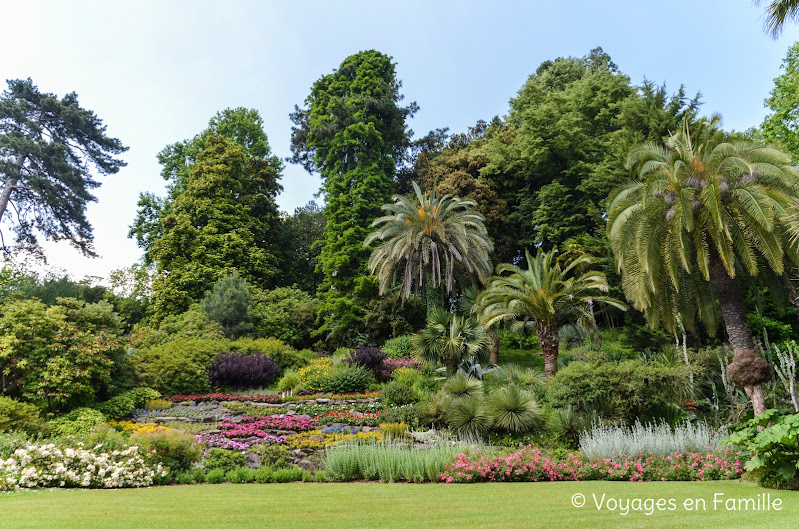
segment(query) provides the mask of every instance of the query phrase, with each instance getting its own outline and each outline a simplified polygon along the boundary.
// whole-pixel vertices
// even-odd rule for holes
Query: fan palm
[[[465,361],[483,360],[487,354],[490,342],[482,325],[472,316],[451,313],[439,307],[433,309],[428,318],[427,326],[418,333],[411,337],[411,342],[414,352],[418,359],[432,363],[439,363],[447,367],[448,374],[454,374],[461,363]]]
[[[735,355],[728,371],[731,379],[744,387],[758,414],[766,409],[760,384],[771,379],[771,369],[755,350],[754,341],[747,322],[742,293],[736,274],[740,271],[756,276],[764,266],[779,275],[783,273],[785,256],[796,262],[796,247],[789,243],[790,235],[796,233],[795,223],[790,221],[799,185],[796,169],[788,166],[789,156],[779,151],[755,143],[729,141],[718,127],[719,117],[699,121],[692,136],[686,121],[682,130],[667,139],[665,147],[646,143],[633,150],[628,159],[628,166],[637,170],[640,180],[616,190],[610,197],[608,232],[626,297],[653,322],[662,323],[673,332],[678,313],[684,323],[691,323],[688,307],[711,329],[715,327],[716,299]]]
[[[528,325],[535,326],[545,359],[545,376],[552,376],[557,372],[559,340],[558,327],[564,323],[575,322],[586,325],[593,325],[592,302],[603,302],[625,311],[626,306],[619,301],[600,294],[609,290],[604,273],[596,271],[579,272],[584,267],[590,266],[592,259],[584,254],[558,262],[556,249],[546,252],[539,250],[534,259],[526,252],[528,266],[526,270],[511,264],[502,264],[497,267],[497,276],[491,278],[476,300],[480,320],[485,326],[489,327],[501,321],[511,321],[511,328],[517,331]]]
[[[770,0],[767,6],[764,26],[773,38],[777,38],[782,31],[783,25],[789,20],[799,18],[799,0]],[[764,2],[761,0],[755,0],[758,6]]]
[[[403,297],[407,299],[413,291],[418,291],[428,283],[435,288],[443,286],[446,293],[452,293],[455,280],[462,282],[467,279],[480,285],[491,272],[492,266],[490,254],[493,250],[493,245],[487,233],[484,217],[474,210],[475,202],[448,195],[438,199],[434,191],[428,196],[423,195],[418,185],[413,182],[416,202],[400,195],[394,196],[394,203],[381,206],[391,214],[376,219],[371,226],[377,228],[363,243],[367,247],[378,240],[383,242],[371,253],[368,265],[371,273],[378,277],[381,295],[385,293],[400,280],[403,286]]]

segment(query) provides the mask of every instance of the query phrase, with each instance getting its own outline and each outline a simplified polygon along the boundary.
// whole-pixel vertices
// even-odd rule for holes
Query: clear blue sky
[[[305,99],[314,80],[336,68],[345,57],[362,49],[376,49],[394,57],[407,101],[417,101],[421,108],[410,124],[417,135],[445,126],[458,133],[479,120],[507,114],[508,102],[542,61],[562,56],[581,56],[600,45],[636,85],[646,77],[673,90],[685,83],[689,93],[703,92],[704,113],[721,112],[726,128],[740,130],[759,124],[766,113],[763,105],[788,47],[799,38],[799,26],[790,25],[776,42],[762,32],[762,11],[749,0],[675,0],[668,2],[635,0],[507,1],[303,1],[69,1],[8,0],[3,5],[3,29],[0,33],[0,78],[32,78],[41,90],[61,95],[74,90],[85,108],[92,109],[131,150],[123,157],[129,165],[114,176],[103,178],[97,201],[88,210],[100,259],[83,259],[65,245],[46,245],[50,265],[65,269],[78,279],[86,274],[104,276],[114,268],[130,265],[141,256],[134,242],[126,237],[140,191],[164,192],[155,155],[166,145],[192,136],[203,129],[212,115],[223,108],[242,106],[259,109],[274,153],[289,156],[290,110]],[[288,212],[312,199],[319,186],[319,178],[289,164],[284,174],[280,207]]]

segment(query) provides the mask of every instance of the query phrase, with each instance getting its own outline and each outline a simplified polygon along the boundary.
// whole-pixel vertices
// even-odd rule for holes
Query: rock
[[[360,431],[364,433],[367,433],[373,431],[373,428],[368,426],[363,426]]]
[[[299,457],[304,455],[301,449],[295,449],[291,451],[292,455],[292,456]]]
[[[152,419],[152,422],[158,423],[165,422],[173,421],[177,421],[179,419],[176,417],[156,417]]]
[[[319,442],[323,442],[325,438],[321,435],[312,435],[307,438],[311,441]]]
[[[294,410],[288,410],[285,415],[289,416],[293,416],[297,414],[298,413]]]
[[[337,405],[346,405],[346,402],[343,400],[337,400],[332,403],[332,404]]]
[[[330,400],[325,398],[319,398],[321,399],[316,399],[316,403],[321,405],[325,405],[329,404]]]
[[[305,459],[303,459],[299,461],[299,466],[303,468],[304,470],[308,470],[311,468],[312,464],[309,460]]]
[[[302,415],[294,415],[295,418],[309,419],[313,418],[309,415],[305,414],[300,414]]]
[[[203,417],[200,422],[205,423],[212,423],[219,422],[213,417]]]
[[[306,403],[304,404],[309,405],[315,405],[317,404],[317,400],[309,400],[304,402]]]
[[[257,468],[261,466],[261,461],[260,457],[255,453],[247,451],[249,452],[245,452],[245,459],[249,468]]]
[[[183,405],[190,406],[197,406],[197,404],[195,401],[191,400],[187,401],[184,401]]]

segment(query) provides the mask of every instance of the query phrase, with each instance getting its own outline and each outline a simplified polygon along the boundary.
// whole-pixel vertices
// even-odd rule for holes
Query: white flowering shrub
[[[99,445],[93,450],[86,449],[81,445],[77,448],[64,447],[51,444],[31,444],[14,451],[8,459],[0,459],[0,491],[9,491],[21,488],[54,487],[111,488],[150,486],[154,478],[165,476],[167,472],[160,464],[154,468],[149,467],[138,451],[139,446],[132,446],[126,449],[102,452]]]

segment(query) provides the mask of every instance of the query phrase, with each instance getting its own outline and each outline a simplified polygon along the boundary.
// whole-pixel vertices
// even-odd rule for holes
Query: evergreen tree
[[[368,285],[366,262],[368,255],[362,244],[369,232],[370,223],[380,214],[380,206],[390,200],[394,185],[393,180],[396,165],[407,149],[410,133],[404,121],[416,111],[416,104],[401,108],[400,82],[395,77],[395,67],[390,57],[371,49],[350,56],[332,73],[324,76],[315,82],[303,108],[296,107],[290,118],[295,123],[292,134],[292,161],[300,163],[309,171],[318,171],[323,178],[322,191],[326,200],[325,210],[326,222],[318,268],[324,278],[319,288],[321,325],[319,333],[324,335],[331,346],[353,341],[362,328],[363,304],[356,299]]]
[[[106,128],[94,113],[81,107],[74,91],[59,100],[54,94],[41,93],[31,80],[8,80],[8,89],[0,97],[0,221],[10,223],[15,237],[13,244],[0,230],[0,247],[8,253],[24,250],[40,254],[37,232],[52,240],[65,240],[87,256],[94,256],[92,228],[85,215],[87,203],[97,201],[90,191],[101,185],[89,174],[89,163],[102,175],[115,174],[126,164],[113,156],[127,151],[118,139],[105,136]]]

